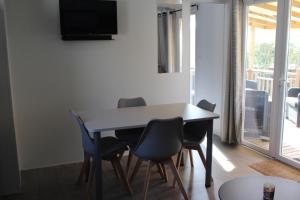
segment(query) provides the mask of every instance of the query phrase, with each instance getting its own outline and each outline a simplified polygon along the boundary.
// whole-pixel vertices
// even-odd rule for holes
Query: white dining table
[[[148,123],[150,121],[154,119],[164,119],[176,117],[182,117],[184,122],[208,121],[209,127],[207,133],[206,160],[206,174],[205,183],[206,187],[210,187],[212,178],[211,179],[212,157],[213,131],[213,120],[219,118],[219,115],[202,109],[190,104],[182,103],[176,103],[172,104],[152,105],[147,106],[123,108],[107,109],[103,109],[77,112],[84,121],[84,124],[89,133],[93,134],[95,143],[97,148],[95,148],[95,158],[96,166],[95,170],[96,192],[96,200],[103,200],[102,179],[101,148],[99,140],[108,133],[106,131],[126,129],[132,128],[145,127]]]

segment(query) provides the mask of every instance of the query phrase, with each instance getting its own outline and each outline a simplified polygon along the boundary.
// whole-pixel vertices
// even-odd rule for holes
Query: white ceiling
[[[194,3],[224,3],[228,0],[191,0],[192,5]],[[157,0],[158,4],[182,4],[183,0]]]
[[[159,5],[162,4],[182,4],[182,0],[157,0],[157,2]]]
[[[157,2],[158,7],[168,8],[173,9],[181,9],[182,7],[182,2],[185,0],[156,0]],[[191,0],[191,4],[208,3],[224,3],[228,0]]]
[[[167,8],[173,10],[181,9],[182,7],[182,0],[157,0],[157,3],[158,7],[163,8]]]
[[[219,3],[223,4],[227,2],[229,0],[192,0],[191,3],[191,4],[200,3]]]

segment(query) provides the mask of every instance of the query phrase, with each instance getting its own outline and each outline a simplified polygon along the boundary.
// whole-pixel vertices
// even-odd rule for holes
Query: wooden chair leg
[[[177,169],[180,165],[181,160],[180,160],[182,156],[182,150],[180,150],[177,155],[176,165]]]
[[[153,165],[153,162],[149,161],[148,160],[147,169],[146,178],[144,188],[144,195],[143,199],[146,200],[147,198],[147,194],[149,186],[150,179],[151,175],[151,169]]]
[[[156,165],[159,173],[162,179],[165,179],[162,167],[158,162]]]
[[[84,174],[86,174],[86,171],[88,159],[85,153],[84,155],[84,159],[83,163],[81,167],[80,173],[78,179],[76,183],[78,185],[80,185]]]
[[[133,193],[132,189],[128,181],[127,176],[126,176],[124,171],[122,167],[119,159],[117,158],[112,161],[116,167],[116,170],[119,172],[120,176],[123,181],[123,182],[127,188],[130,194],[132,195]]]
[[[112,160],[111,163],[113,167],[115,173],[118,179],[120,179],[121,178],[118,170],[115,162]],[[119,159],[119,158],[118,157],[118,159]]]
[[[123,156],[125,151],[123,151],[123,152],[119,154],[119,157],[118,155],[119,160],[121,160]]]
[[[129,152],[127,163],[126,166],[126,172],[128,176],[129,171],[132,158],[132,152],[130,149]]]
[[[174,176],[176,179],[182,194],[185,200],[188,200],[188,197],[183,185],[182,181],[177,170],[175,165],[174,164],[173,160],[170,158],[165,162],[170,166],[172,173],[173,171]]]
[[[180,152],[178,154],[176,163],[176,167],[178,171],[179,171],[181,163],[183,152],[181,149]],[[174,177],[172,186],[175,187],[176,182],[176,178]]]
[[[91,166],[91,156],[87,155],[86,154],[87,164],[86,162],[85,175],[85,182],[87,183],[89,179],[90,170]]]
[[[197,150],[201,159],[205,169],[206,169],[206,160],[203,152],[200,145],[197,147]]]
[[[165,180],[165,182],[168,182],[168,176],[167,172],[163,163],[160,163],[160,164],[162,167]]]
[[[184,157],[185,157],[184,151],[182,151],[181,159],[180,164],[180,166],[183,166],[181,167],[185,166],[185,161]]]
[[[88,181],[87,188],[87,193],[88,199],[91,199],[91,192],[93,181],[94,176],[95,172],[95,162],[93,161],[91,161],[91,165],[90,170]]]
[[[194,167],[193,160],[192,150],[190,148],[189,150],[189,154],[191,167],[193,168]]]
[[[129,179],[130,184],[137,173],[142,163],[142,160],[140,159],[138,159],[132,173]]]

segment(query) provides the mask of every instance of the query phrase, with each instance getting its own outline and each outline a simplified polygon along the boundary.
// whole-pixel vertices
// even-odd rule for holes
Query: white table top
[[[78,113],[84,121],[85,126],[90,133],[105,131],[122,129],[144,127],[153,119],[163,119],[177,117],[183,117],[184,122],[199,121],[211,119],[215,119],[219,118],[219,115],[199,108],[193,105],[184,103],[177,103],[173,104],[153,105],[148,106],[136,107],[122,108],[110,109],[106,109],[94,111],[90,111],[78,112]]]
[[[245,177],[240,177],[227,182],[222,185],[219,190],[219,196],[221,200],[263,200],[263,185],[266,183],[271,183],[275,185],[275,193],[274,200],[298,200],[300,197],[300,184],[294,181],[277,177],[265,176],[249,176]]]

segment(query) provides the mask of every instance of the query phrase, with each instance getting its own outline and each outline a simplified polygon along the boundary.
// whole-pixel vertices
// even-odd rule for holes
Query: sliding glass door
[[[245,77],[246,81],[245,88],[245,117],[244,126],[243,143],[249,146],[265,153],[269,153],[270,147],[270,137],[271,139],[270,122],[271,112],[273,101],[273,94],[275,62],[276,31],[277,27],[277,1],[269,1],[271,2],[257,3],[248,5],[246,11],[246,41],[245,45],[246,47],[245,62],[246,72]]]
[[[288,24],[287,31],[287,52],[286,63],[284,70],[282,71],[284,84],[283,84],[281,92],[279,94],[282,100],[283,109],[282,110],[282,120],[280,124],[281,135],[278,138],[279,142],[278,149],[276,156],[281,160],[300,168],[300,0],[293,0],[285,4],[287,16]]]
[[[246,10],[245,43],[245,65],[246,69],[245,80],[246,84],[245,91],[245,116],[243,140],[244,144],[294,166],[300,168],[300,0],[279,0],[275,1],[259,0],[253,2],[245,6]]]

